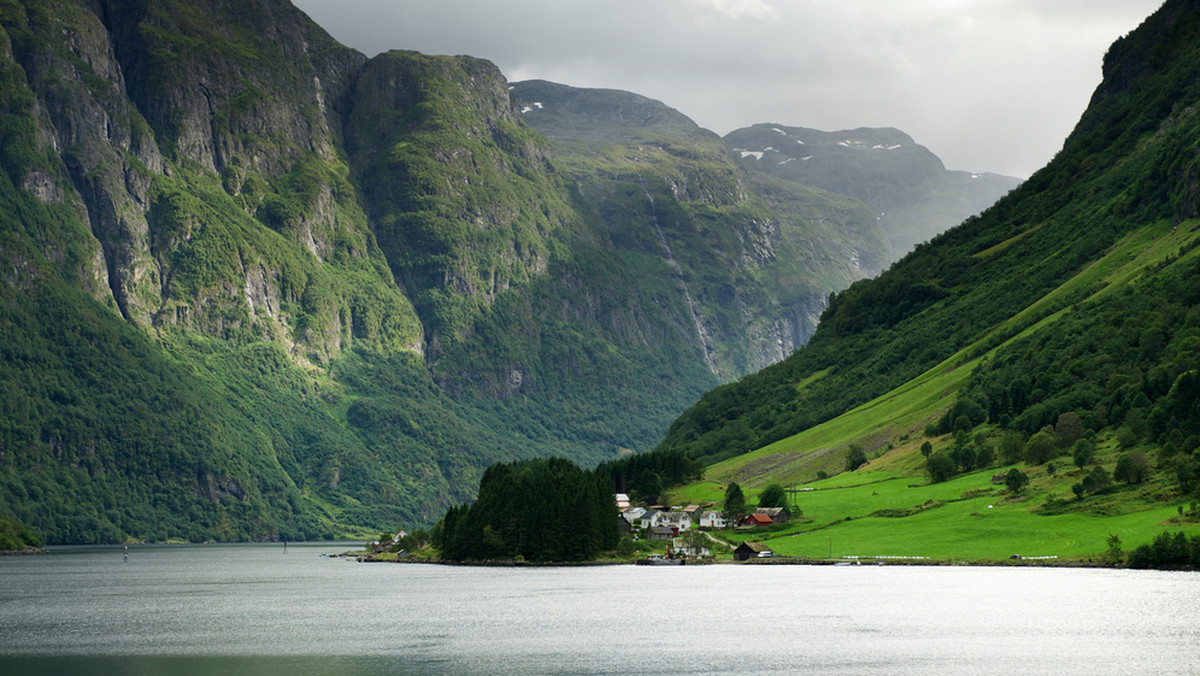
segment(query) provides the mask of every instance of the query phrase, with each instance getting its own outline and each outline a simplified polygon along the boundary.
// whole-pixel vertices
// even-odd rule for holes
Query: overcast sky
[[[658,99],[720,135],[761,121],[833,131],[865,126],[900,128],[941,157],[949,169],[997,172],[1024,178],[1045,164],[1060,148],[1100,80],[1102,56],[1113,41],[1133,29],[1162,4],[1158,0],[292,0],[338,40],[371,56],[389,49],[411,49],[433,54],[468,54],[494,61],[510,81],[539,78],[575,86],[623,89]]]

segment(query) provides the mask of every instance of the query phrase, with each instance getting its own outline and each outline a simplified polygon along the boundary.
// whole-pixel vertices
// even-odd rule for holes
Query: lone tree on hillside
[[[1046,426],[1030,438],[1026,445],[1025,454],[1027,462],[1032,465],[1039,465],[1044,464],[1056,456],[1059,450],[1053,428]]]
[[[787,509],[787,493],[783,486],[777,483],[771,483],[759,495],[758,507],[763,508],[782,508]]]
[[[1086,438],[1082,438],[1074,443],[1072,450],[1072,456],[1075,465],[1081,469],[1092,461],[1095,454],[1095,446],[1092,441]]]
[[[726,487],[724,506],[725,513],[734,517],[739,517],[745,514],[746,508],[746,503],[744,494],[737,482],[732,482]]]
[[[867,458],[865,453],[860,446],[852,445],[846,459],[845,467],[847,471],[854,471],[863,465],[867,463]]]
[[[1144,453],[1138,452],[1128,452],[1123,454],[1118,458],[1112,477],[1128,484],[1137,484],[1143,482],[1149,470],[1149,463]]]
[[[1005,477],[1005,484],[1009,491],[1013,493],[1019,493],[1027,486],[1030,480],[1028,476],[1016,468],[1009,470]]]
[[[926,471],[930,479],[931,483],[940,483],[948,480],[954,476],[957,469],[956,463],[948,453],[942,452],[936,452],[929,456],[926,461]]]

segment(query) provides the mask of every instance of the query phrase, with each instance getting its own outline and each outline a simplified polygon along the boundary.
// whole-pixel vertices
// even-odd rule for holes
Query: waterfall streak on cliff
[[[657,217],[655,201],[649,191],[643,185],[643,191],[648,201],[650,208],[650,221],[656,233],[660,245],[663,250],[667,264],[675,271],[685,298],[707,366],[712,373],[720,378],[720,374],[713,358],[714,347],[713,342],[704,325],[696,302],[687,283],[683,270],[675,258]]]

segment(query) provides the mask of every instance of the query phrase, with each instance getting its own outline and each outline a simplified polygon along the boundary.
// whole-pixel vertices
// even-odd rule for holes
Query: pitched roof
[[[690,515],[683,512],[667,512],[662,515],[661,522],[664,523],[681,523],[686,519],[690,521],[691,519]]]

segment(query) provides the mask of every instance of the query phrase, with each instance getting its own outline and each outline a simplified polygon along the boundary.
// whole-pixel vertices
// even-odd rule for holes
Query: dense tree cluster
[[[42,540],[34,530],[28,526],[11,520],[0,514],[0,551],[6,551],[19,550],[27,548],[40,548],[43,544]]]
[[[597,468],[597,472],[608,474],[611,478],[616,492],[626,493],[635,498],[653,501],[666,487],[682,484],[699,477],[703,468],[702,464],[679,451],[659,451],[647,453],[631,455],[621,459],[603,463]]]
[[[1155,537],[1152,543],[1139,546],[1129,555],[1128,565],[1133,568],[1200,568],[1200,536],[1188,536],[1182,532],[1172,533],[1165,531]]]
[[[583,470],[566,459],[552,458],[491,465],[484,473],[476,502],[450,508],[434,531],[434,543],[446,560],[473,561],[520,558],[531,562],[565,562],[590,560],[600,552],[614,549],[618,542],[618,513],[614,504],[611,477],[605,472]]]

